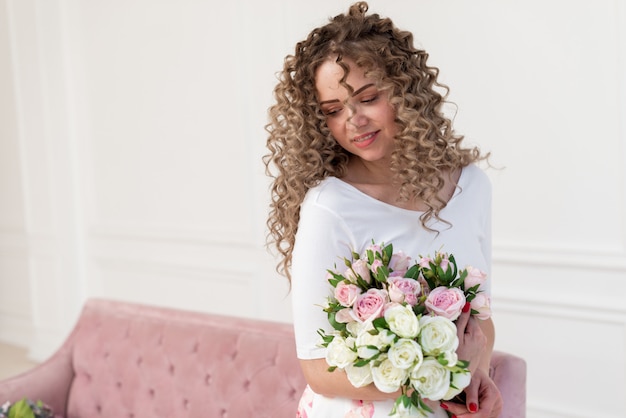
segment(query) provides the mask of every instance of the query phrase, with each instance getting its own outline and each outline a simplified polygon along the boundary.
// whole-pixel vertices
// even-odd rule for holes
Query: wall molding
[[[251,275],[255,270],[251,268],[241,268],[249,266],[244,263],[233,266],[229,270],[222,267],[215,268],[215,266],[193,266],[183,262],[171,262],[148,260],[139,260],[102,257],[94,257],[94,264],[98,267],[105,271],[109,271],[133,273],[148,273],[154,275],[169,277],[183,277],[187,279],[205,281],[209,282],[216,281],[218,276],[222,281],[225,276],[230,282],[234,282],[239,285],[245,285],[249,283]]]
[[[495,242],[493,246],[493,264],[503,264],[517,266],[527,265],[587,269],[610,271],[626,271],[626,245],[616,248],[600,248],[596,247],[584,248],[568,248],[564,246],[548,245],[541,243],[509,243]]]
[[[620,418],[623,417],[617,414],[613,415],[605,411],[586,411],[582,412],[574,409],[565,404],[561,404],[556,408],[553,406],[546,405],[540,402],[534,402],[529,399],[527,406],[527,416],[535,418],[589,418],[592,416],[601,416],[604,418]],[[600,402],[596,402],[596,404],[600,404]]]
[[[498,304],[495,310],[507,313],[538,316],[543,317],[551,317],[560,319],[599,322],[610,324],[624,325],[626,328],[626,306],[622,305],[618,306],[607,306],[600,304],[589,303],[587,306],[576,303],[576,304],[565,301],[553,300],[543,300],[536,298],[514,298],[497,295]]]
[[[89,238],[104,241],[114,241],[157,242],[173,244],[198,245],[227,245],[248,247],[252,247],[252,231],[229,231],[226,229],[214,229],[184,228],[154,225],[148,226],[143,226],[115,224],[101,224],[97,226],[92,226],[88,228],[87,234]]]

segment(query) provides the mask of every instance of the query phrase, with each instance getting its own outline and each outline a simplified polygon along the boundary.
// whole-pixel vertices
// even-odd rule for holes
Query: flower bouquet
[[[324,308],[333,332],[318,331],[327,350],[326,359],[330,371],[342,369],[354,387],[362,387],[372,383],[382,392],[389,393],[400,391],[390,415],[401,416],[423,416],[432,411],[424,400],[450,400],[462,392],[470,383],[469,362],[458,359],[456,352],[459,343],[455,322],[468,302],[474,314],[483,319],[490,315],[489,298],[481,293],[479,287],[487,279],[484,273],[472,267],[458,271],[454,256],[439,252],[433,257],[422,257],[416,262],[401,251],[394,253],[392,244],[371,244],[362,254],[352,253],[352,260],[344,259],[346,268],[343,272],[328,270],[328,280],[335,290]]]
[[[46,405],[41,401],[34,401],[24,398],[12,404],[7,402],[0,406],[0,418],[53,418],[54,416],[51,408]]]

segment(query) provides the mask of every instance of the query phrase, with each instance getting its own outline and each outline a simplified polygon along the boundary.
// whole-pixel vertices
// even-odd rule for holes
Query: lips
[[[352,139],[352,143],[356,146],[360,148],[363,148],[368,146],[373,142],[374,142],[377,136],[380,131],[377,131],[373,132],[369,132],[365,134],[357,136]]]

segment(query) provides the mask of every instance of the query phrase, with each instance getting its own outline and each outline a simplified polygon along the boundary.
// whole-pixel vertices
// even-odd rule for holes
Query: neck
[[[393,173],[391,170],[391,165],[389,159],[381,160],[374,162],[364,160],[358,157],[353,157],[350,161],[346,175],[347,179],[357,183],[382,184],[390,185],[393,181]]]

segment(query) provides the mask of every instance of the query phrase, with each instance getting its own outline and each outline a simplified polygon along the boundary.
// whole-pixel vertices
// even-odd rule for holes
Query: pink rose
[[[376,244],[372,244],[366,248],[364,252],[365,256],[363,258],[367,259],[367,252],[368,250],[372,251],[374,255],[378,254],[382,255],[382,250],[380,245]]]
[[[367,291],[359,295],[353,306],[353,312],[357,319],[363,322],[368,320],[372,320],[382,316],[384,307],[388,296],[386,291],[378,289],[370,289]]]
[[[430,288],[427,281],[425,279],[421,273],[418,277],[417,281],[418,281],[421,287],[421,294],[424,296],[428,296],[430,293]]]
[[[367,264],[367,260],[363,259],[359,259],[354,261],[345,273],[344,276],[351,280],[352,282],[356,282],[355,274],[360,276],[363,280],[370,284],[371,280],[370,271]]]
[[[347,307],[351,307],[355,302],[358,295],[362,293],[361,289],[356,285],[351,283],[343,282],[339,282],[336,287],[334,291],[334,295],[337,300],[342,306]]]
[[[430,264],[433,260],[432,258],[428,257],[421,257],[419,261],[419,266],[423,268],[430,268]]]
[[[377,259],[375,260],[374,260],[370,267],[371,270],[375,275],[379,267],[383,266],[383,264],[381,260]]]
[[[452,321],[456,320],[459,316],[466,302],[464,292],[457,288],[449,288],[441,286],[436,288],[431,291],[426,300],[425,304],[428,311],[438,316],[442,316]]]
[[[449,262],[448,254],[442,253],[440,253],[441,259],[440,266],[443,272],[446,272],[449,268],[450,260]]]
[[[410,278],[390,277],[388,280],[388,289],[390,300],[393,302],[401,303],[405,302],[412,306],[417,305],[417,298],[421,291],[421,286],[419,282]]]
[[[464,285],[466,290],[474,286],[478,285],[482,285],[486,280],[487,276],[484,272],[477,268],[471,266],[467,266],[466,269],[468,273],[464,281]]]
[[[336,322],[343,323],[348,323],[354,321],[354,319],[351,314],[352,310],[353,309],[345,308],[340,310],[336,313],[335,318]]]
[[[490,300],[489,296],[482,293],[478,293],[475,297],[470,303],[471,309],[479,313],[473,314],[479,319],[488,319],[491,315]]]
[[[396,276],[403,277],[407,271],[411,262],[411,258],[401,251],[393,254],[388,265],[392,271],[391,276]]]

